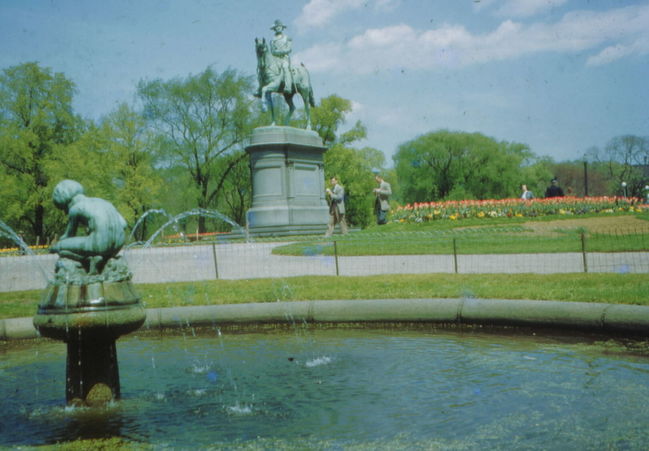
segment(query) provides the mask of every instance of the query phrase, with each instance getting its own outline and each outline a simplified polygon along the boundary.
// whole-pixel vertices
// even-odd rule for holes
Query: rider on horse
[[[279,20],[275,20],[274,25],[270,28],[276,33],[270,43],[270,48],[271,54],[277,58],[282,70],[282,79],[284,86],[284,91],[290,93],[293,89],[293,83],[291,67],[290,54],[292,50],[292,40],[282,32],[287,27]]]
[[[259,86],[255,96],[262,99],[262,110],[266,111],[267,107],[271,112],[273,123],[275,125],[275,112],[273,106],[272,93],[281,94],[288,105],[289,110],[284,123],[288,124],[295,109],[292,98],[297,93],[302,97],[305,107],[305,114],[307,121],[307,128],[310,128],[310,107],[315,106],[309,75],[303,64],[291,68],[290,54],[292,50],[292,40],[282,32],[286,27],[280,20],[276,20],[271,28],[276,34],[267,46],[265,39],[255,39],[258,65],[257,72]]]

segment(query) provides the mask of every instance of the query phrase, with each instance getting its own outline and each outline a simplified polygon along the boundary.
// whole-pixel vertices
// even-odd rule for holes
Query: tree
[[[623,181],[626,185],[626,195],[644,197],[644,187],[649,180],[649,138],[630,135],[623,135],[612,138],[603,149],[596,147],[591,147],[584,153],[584,160],[587,164],[589,191],[589,195],[624,195]]]
[[[612,138],[607,144],[604,150],[599,156],[598,160],[606,167],[608,177],[610,180],[610,188],[611,192],[621,195],[625,195],[643,197],[644,187],[647,181],[647,177],[644,172],[649,165],[649,138],[632,135],[623,135]],[[626,183],[626,190],[621,189],[622,183]]]
[[[358,154],[366,161],[368,166],[372,168],[376,171],[380,171],[384,168],[385,164],[385,155],[380,150],[370,147],[364,147],[358,150]]]
[[[534,156],[525,144],[501,142],[477,133],[452,132],[445,130],[425,134],[401,145],[394,157],[396,171],[401,187],[403,199],[409,202],[421,202],[446,199],[481,199],[518,196],[520,184],[526,183],[522,169]]]
[[[86,192],[95,197],[102,197],[112,202],[132,227],[142,214],[152,207],[162,184],[161,178],[153,168],[154,159],[152,138],[146,128],[144,119],[126,104],[121,104],[117,109],[106,116],[98,124],[88,122],[84,133],[65,149],[65,159],[52,160],[49,164],[49,171],[55,180],[70,179],[78,181],[83,185]],[[138,230],[142,234],[146,234],[144,226]]]
[[[48,167],[52,161],[66,158],[64,148],[77,138],[82,122],[73,112],[71,104],[75,85],[61,73],[53,73],[50,69],[40,67],[37,63],[29,62],[3,70],[0,80],[0,173],[2,180],[0,190],[3,196],[4,212],[9,223],[24,233],[26,239],[44,243],[49,233],[47,210],[50,205],[51,179]]]
[[[325,146],[329,146],[336,143],[348,144],[366,137],[366,129],[359,121],[355,123],[354,127],[346,132],[339,134],[338,130],[345,122],[346,115],[352,111],[352,105],[351,101],[340,97],[334,94],[320,100],[320,104],[313,109],[312,114],[312,120],[313,128],[321,137]]]
[[[324,155],[325,173],[327,181],[335,175],[344,187],[347,198],[346,203],[346,217],[349,223],[363,227],[369,225],[371,220],[373,201],[372,190],[376,185],[372,171],[372,167],[368,165],[360,152],[356,149],[338,144],[331,147]]]
[[[103,119],[101,126],[101,131],[106,143],[106,150],[111,157],[112,162],[111,185],[117,188],[115,202],[129,224],[133,225],[138,218],[153,206],[162,182],[154,170],[153,140],[146,128],[145,119],[126,104],[121,104],[116,110]],[[142,233],[146,234],[143,226]]]
[[[369,148],[356,149],[350,146],[354,142],[366,138],[366,128],[360,121],[356,122],[352,128],[344,132],[339,132],[339,128],[345,123],[345,116],[352,111],[352,102],[335,95],[321,99],[319,106],[314,108],[312,115],[313,126],[329,149],[324,155],[325,176],[328,180],[333,176],[337,177],[345,188],[347,197],[346,206],[346,217],[349,223],[364,227],[371,223],[373,200],[372,190],[375,186],[373,170],[381,170],[385,160],[383,153],[377,149]]]
[[[567,196],[580,196],[585,195],[587,182],[588,186],[588,196],[600,196],[609,194],[608,181],[603,170],[601,164],[588,162],[585,164],[583,160],[574,160],[548,164],[550,176],[545,179],[546,187],[550,184],[551,178],[557,178],[558,182]]]
[[[223,159],[222,158],[221,165],[226,168],[232,165],[229,175],[225,180],[221,198],[218,206],[220,211],[222,211],[229,217],[238,224],[246,224],[246,213],[250,206],[252,201],[252,190],[251,173],[247,156],[242,152],[236,152]],[[235,161],[234,165],[231,164]]]
[[[144,105],[144,115],[159,135],[161,148],[165,151],[167,165],[180,165],[187,170],[196,189],[196,205],[200,208],[208,209],[216,206],[237,166],[245,163],[246,155],[242,150],[244,140],[250,133],[253,121],[251,103],[252,83],[250,78],[242,76],[230,69],[220,74],[208,67],[204,72],[181,79],[145,81],[138,83],[138,94]],[[205,217],[199,217],[199,232],[205,232]]]

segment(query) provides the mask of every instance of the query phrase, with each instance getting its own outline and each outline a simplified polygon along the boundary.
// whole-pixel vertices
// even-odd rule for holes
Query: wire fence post
[[[215,276],[218,281],[219,278],[218,268],[217,257],[216,248],[215,243],[212,243],[212,248],[213,258],[214,264]]]
[[[336,272],[336,276],[339,276],[339,263],[338,259],[337,242],[336,240],[333,240],[334,252],[335,264]]]
[[[580,235],[581,239],[581,247],[582,253],[583,269],[586,274],[588,271],[587,257],[586,248],[586,240],[585,233],[583,232],[582,231]]]
[[[453,241],[453,248],[454,266],[454,270],[455,274],[458,274],[458,266],[457,247],[456,239],[454,236]]]

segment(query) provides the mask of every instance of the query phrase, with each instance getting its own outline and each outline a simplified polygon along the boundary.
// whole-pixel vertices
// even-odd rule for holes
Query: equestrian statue
[[[288,125],[295,110],[293,96],[298,92],[304,102],[307,129],[311,129],[310,107],[315,106],[309,74],[303,63],[296,67],[291,66],[290,54],[292,50],[292,40],[282,32],[287,27],[277,19],[271,29],[276,33],[269,45],[264,38],[260,39],[255,38],[257,61],[258,90],[255,95],[262,100],[262,111],[270,110],[272,119],[272,126],[276,124],[275,112],[272,97],[273,93],[282,94],[290,110],[284,120],[284,125]]]

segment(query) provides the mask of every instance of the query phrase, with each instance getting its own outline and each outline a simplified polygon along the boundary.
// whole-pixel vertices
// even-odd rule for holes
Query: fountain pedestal
[[[253,132],[250,143],[245,150],[249,154],[252,174],[252,205],[247,214],[248,232],[258,235],[283,235],[303,233],[324,233],[329,218],[328,207],[325,194],[323,155],[326,150],[319,135],[314,131],[282,126],[257,127]]]
[[[34,318],[34,325],[42,336],[66,342],[68,351],[66,369],[66,400],[68,404],[98,405],[120,397],[119,373],[115,343],[118,337],[136,330],[144,323],[146,316],[145,311],[131,283],[131,276],[123,262],[116,258],[110,260],[102,275],[89,276],[78,270],[71,272],[66,264],[57,265],[56,279],[49,284]]]
[[[119,374],[115,339],[100,337],[94,337],[92,339],[74,340],[67,341],[66,386],[66,400],[68,404],[92,405],[102,405],[114,399],[119,399],[121,395],[120,391]]]

